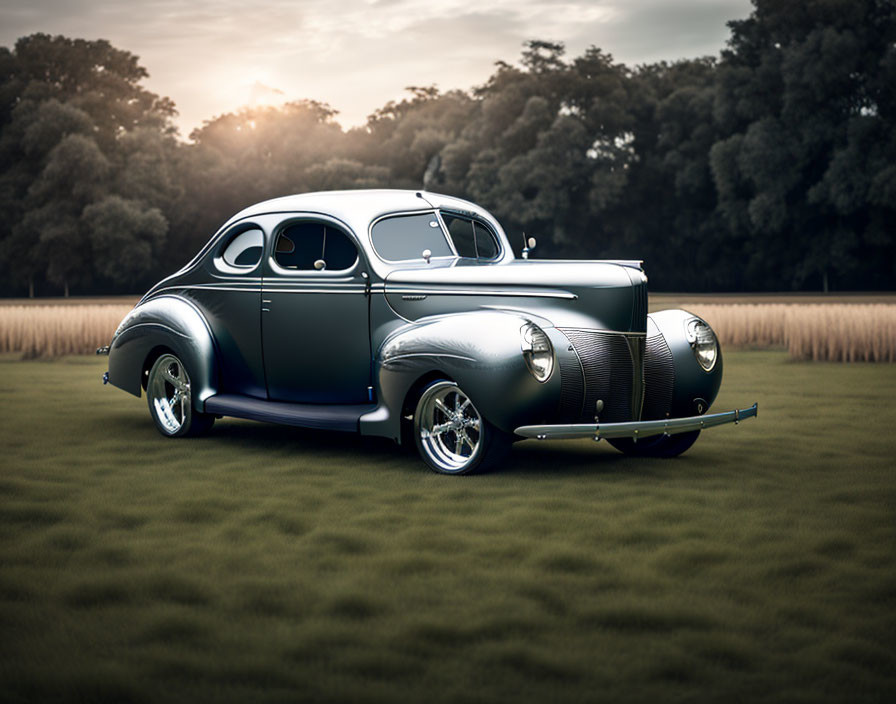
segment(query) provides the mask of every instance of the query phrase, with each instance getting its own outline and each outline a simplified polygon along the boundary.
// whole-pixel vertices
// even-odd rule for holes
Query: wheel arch
[[[424,373],[412,383],[405,394],[401,407],[400,422],[400,445],[413,445],[413,439],[411,435],[413,431],[413,418],[407,418],[414,415],[417,405],[425,389],[433,383],[441,380],[454,381],[450,375],[439,370],[433,370]]]
[[[202,412],[206,399],[218,390],[217,349],[210,327],[198,309],[186,299],[175,296],[160,296],[138,305],[123,320],[110,345],[109,364],[109,381],[114,385],[139,397],[145,389],[146,373],[159,355],[168,352],[180,358],[189,371],[191,377],[193,408]]]
[[[141,386],[144,393],[147,388],[149,374],[152,367],[156,360],[164,354],[176,354],[175,351],[164,345],[157,345],[148,352],[143,363],[141,373]]]

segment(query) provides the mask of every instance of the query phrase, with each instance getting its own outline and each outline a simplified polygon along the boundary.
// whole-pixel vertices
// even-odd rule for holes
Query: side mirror
[[[522,251],[522,257],[527,260],[530,252],[535,248],[537,243],[535,237],[530,237],[526,239],[524,235],[524,248]]]
[[[319,259],[315,261],[313,265],[316,270],[323,270],[326,268],[326,264],[325,260],[321,259]]]
[[[430,249],[426,249],[422,251],[422,256],[426,262],[426,263],[430,263],[431,257],[432,257],[432,253]]]

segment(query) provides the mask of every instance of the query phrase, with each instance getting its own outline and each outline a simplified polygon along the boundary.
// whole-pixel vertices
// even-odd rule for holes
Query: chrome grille
[[[604,400],[604,409],[599,416],[602,422],[618,422],[632,420],[640,413],[643,390],[643,371],[640,360],[643,359],[644,339],[641,335],[627,336],[623,334],[589,330],[563,328],[559,330],[571,341],[581,366],[581,373],[570,364],[567,370],[561,362],[561,405],[560,412],[564,419],[574,415],[573,404],[580,394],[583,400],[578,417],[572,422],[591,422],[594,418],[596,400]],[[567,404],[564,406],[563,377],[569,377],[566,394]],[[583,387],[580,393],[576,387],[578,379]]]
[[[665,418],[670,411],[674,386],[674,367],[671,351],[662,334],[656,334],[647,338],[644,366],[645,391],[644,406],[642,416],[642,420],[655,420]]]

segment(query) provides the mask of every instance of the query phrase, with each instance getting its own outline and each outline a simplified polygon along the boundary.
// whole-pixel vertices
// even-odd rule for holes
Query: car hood
[[[558,327],[571,327],[643,332],[646,325],[646,278],[635,262],[522,260],[517,260],[504,264],[455,263],[451,266],[431,266],[395,270],[386,277],[384,288],[389,305],[404,318],[415,320],[425,316],[451,313],[480,308],[505,309],[529,314]]]

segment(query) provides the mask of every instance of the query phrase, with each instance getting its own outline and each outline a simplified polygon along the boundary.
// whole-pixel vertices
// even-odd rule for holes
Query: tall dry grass
[[[797,315],[791,310],[787,324],[788,347],[791,357],[798,359],[837,361],[896,362],[896,305],[865,305],[845,306],[812,306],[812,317]]]
[[[896,362],[896,304],[800,304],[704,304],[687,306],[688,310],[705,319],[715,330],[723,346],[752,347],[787,347],[791,358],[803,360],[849,362]]]
[[[786,347],[793,358],[802,360],[896,362],[896,304],[739,304],[688,304],[686,309],[706,319],[716,332],[723,346],[744,347]],[[56,357],[72,354],[87,354],[108,343],[117,325],[130,309],[128,305],[12,305],[0,307],[0,353],[21,353],[24,358]]]
[[[716,333],[723,346],[754,347],[780,347],[786,345],[786,330],[788,311],[795,308],[805,308],[801,305],[781,304],[686,304],[684,308],[707,321]]]
[[[132,306],[108,305],[14,305],[0,307],[0,353],[20,353],[24,359],[94,353],[97,347],[108,344],[117,326],[130,310]]]

